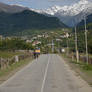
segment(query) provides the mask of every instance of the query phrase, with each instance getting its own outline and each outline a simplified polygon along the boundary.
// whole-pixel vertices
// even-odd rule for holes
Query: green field
[[[0,57],[5,58],[10,58],[16,55],[24,54],[21,52],[14,52],[4,51],[0,51]]]

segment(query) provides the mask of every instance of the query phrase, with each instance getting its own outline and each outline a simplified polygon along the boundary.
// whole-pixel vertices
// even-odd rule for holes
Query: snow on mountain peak
[[[56,5],[50,8],[43,10],[34,10],[40,13],[44,13],[52,15],[56,15],[54,14],[59,13],[62,15],[67,16],[67,15],[74,16],[87,9],[88,8],[90,8],[91,10],[92,6],[92,2],[91,2],[87,0],[80,0],[80,1],[72,5],[68,6],[67,5],[65,6],[58,6]]]
[[[43,14],[48,15],[52,15],[59,18],[63,23],[69,26],[74,26],[72,22],[72,21],[76,20],[75,23],[76,24],[78,23],[84,18],[84,14],[88,15],[92,13],[92,2],[88,0],[81,0],[76,3],[72,5],[68,6],[69,5],[61,6],[56,5],[50,8],[43,10],[45,9],[41,10],[33,10],[33,11]]]

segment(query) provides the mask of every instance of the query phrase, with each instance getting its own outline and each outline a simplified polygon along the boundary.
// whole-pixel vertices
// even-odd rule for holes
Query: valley
[[[17,88],[17,92],[23,91],[24,92],[30,92],[30,90],[33,92],[61,92],[62,89],[63,91],[64,92],[90,92],[90,91],[92,87],[92,4],[91,0],[79,0],[74,3],[70,4],[64,4],[63,6],[59,4],[53,5],[53,4],[49,7],[44,8],[45,6],[41,3],[43,2],[45,3],[46,1],[38,1],[43,5],[37,6],[40,4],[38,4],[34,6],[36,8],[32,8],[30,2],[27,6],[24,2],[28,2],[29,1],[22,1],[22,5],[19,3],[14,3],[16,0],[10,2],[14,2],[12,3],[6,3],[0,2],[0,83],[2,83],[0,86],[0,92],[16,92],[15,88]],[[62,2],[60,1],[54,1],[52,0],[53,3],[58,2]],[[49,6],[51,1],[48,1],[49,2],[48,6]],[[11,79],[7,81],[6,82],[7,79]]]

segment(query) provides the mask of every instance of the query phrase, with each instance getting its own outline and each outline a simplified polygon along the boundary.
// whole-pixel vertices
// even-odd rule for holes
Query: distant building
[[[26,40],[26,43],[32,43],[33,40]]]
[[[37,46],[35,45],[41,44],[41,41],[34,41],[32,44],[32,46]]]
[[[38,38],[36,37],[31,38],[34,40],[35,40]]]
[[[67,38],[67,36],[67,35],[61,35],[60,38]],[[70,37],[70,35],[68,35],[68,37]]]
[[[47,34],[43,36],[46,38],[48,38],[50,36]]]
[[[61,39],[56,39],[56,41],[61,41]]]
[[[42,38],[44,36],[40,35],[37,35],[38,38]]]

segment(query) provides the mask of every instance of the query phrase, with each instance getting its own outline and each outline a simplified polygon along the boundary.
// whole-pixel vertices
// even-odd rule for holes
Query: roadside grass
[[[77,62],[74,58],[73,62],[72,59],[67,57],[65,54],[62,54],[62,55],[67,62],[71,67],[73,70],[74,70],[85,80],[92,86],[92,65],[90,64],[87,65],[87,64],[81,61],[80,60],[78,64]]]
[[[90,64],[87,65],[87,64],[82,61],[77,62],[75,58],[72,62],[72,59],[67,57],[65,54],[62,55],[63,57],[68,59],[70,63],[72,63],[78,66],[82,69],[86,71],[92,71],[92,65]]]
[[[6,80],[13,75],[22,68],[28,64],[32,61],[32,58],[31,57],[26,59],[19,61],[21,62],[17,62],[6,68],[7,69],[0,70],[0,83],[4,82]]]
[[[0,57],[5,58],[10,58],[16,55],[24,54],[21,52],[14,52],[4,51],[0,51]]]

